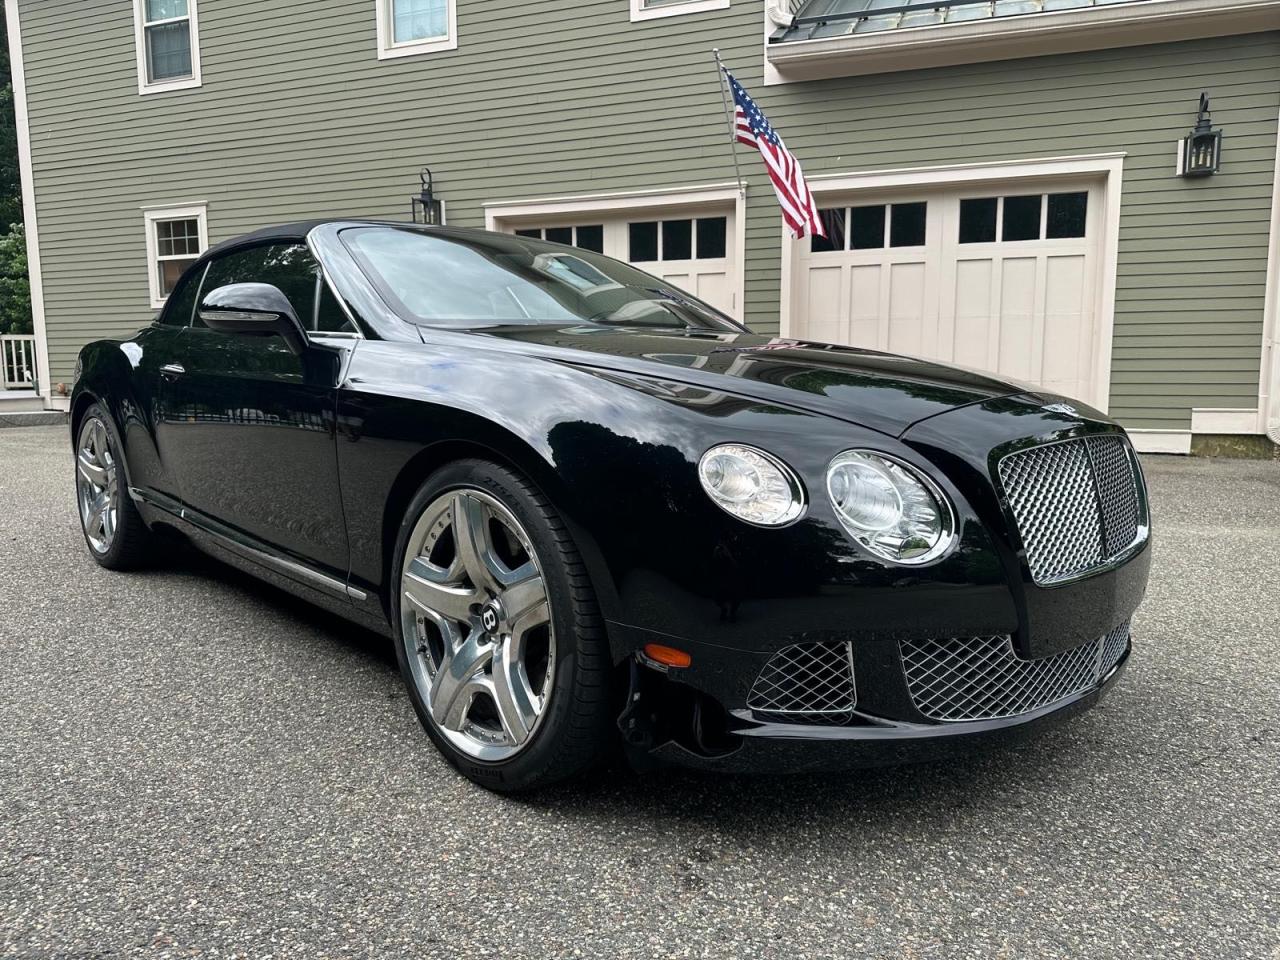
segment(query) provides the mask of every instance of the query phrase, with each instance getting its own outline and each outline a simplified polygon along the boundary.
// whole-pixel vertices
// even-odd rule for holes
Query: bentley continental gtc
[[[1130,655],[1130,622],[1149,578],[1149,511],[1142,471],[1122,428],[1083,404],[979,373],[886,353],[760,335],[671,284],[590,251],[515,235],[344,219],[272,227],[211,248],[176,281],[158,318],[129,339],[92,342],[81,351],[70,411],[78,509],[90,554],[110,570],[157,562],[161,527],[290,592],[392,638],[409,697],[430,739],[461,773],[495,790],[526,790],[577,774],[621,750],[639,767],[676,763],[714,770],[831,770],[933,757],[1030,733],[1091,706],[1116,679]]]

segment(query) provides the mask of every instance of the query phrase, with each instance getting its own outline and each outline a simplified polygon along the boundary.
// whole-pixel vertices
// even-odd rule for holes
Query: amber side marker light
[[[643,648],[643,654],[649,659],[664,666],[682,668],[690,666],[692,661],[691,655],[683,651],[662,644],[648,643]]]

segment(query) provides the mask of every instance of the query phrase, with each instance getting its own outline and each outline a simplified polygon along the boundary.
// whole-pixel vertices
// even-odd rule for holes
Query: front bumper
[[[904,646],[895,641],[835,642],[850,651],[850,678],[856,678],[856,705],[828,722],[814,722],[814,718],[773,713],[750,706],[762,674],[777,657],[686,643],[694,658],[692,667],[658,671],[640,653],[631,664],[630,706],[618,723],[630,748],[631,760],[637,767],[674,765],[726,772],[811,772],[921,762],[1017,741],[1093,707],[1124,671],[1132,649],[1127,622],[1106,636],[1080,646],[1088,659],[1098,658],[1096,675],[1087,666],[1074,678],[1053,676],[1050,694],[1023,710],[1014,705],[1001,716],[954,720],[940,719],[935,705],[924,704],[904,665]],[[987,663],[988,680],[1003,696],[1010,683],[994,676],[995,666]],[[1108,637],[1121,639],[1114,653],[1106,648]],[[1067,661],[1074,655],[1068,650],[1056,659]],[[1019,663],[1051,663],[1052,659]]]
[[[677,766],[723,773],[813,773],[899,765],[951,758],[970,752],[1012,745],[1033,737],[1049,727],[1089,710],[1110,690],[1125,669],[1130,653],[1126,651],[1123,658],[1098,685],[1033,712],[1006,719],[947,724],[886,723],[875,726],[841,727],[810,727],[791,724],[761,724],[737,730],[737,745],[719,752],[704,751],[671,738],[651,749],[632,751],[633,762],[640,766]]]

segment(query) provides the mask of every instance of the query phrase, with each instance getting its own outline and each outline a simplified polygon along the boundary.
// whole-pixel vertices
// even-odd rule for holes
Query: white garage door
[[[1101,190],[1083,183],[1051,188],[984,189],[856,200],[844,205],[822,203],[828,239],[814,237],[799,245],[792,291],[793,328],[798,336],[952,362],[1033,382],[1057,393],[1090,401],[1098,395],[1096,353],[1099,336],[1096,297],[1100,236]]]
[[[605,216],[577,213],[571,217],[525,222],[506,220],[500,226],[509,232],[578,246],[635,264],[640,269],[660,277],[729,314],[737,316],[737,293],[735,237],[732,209],[704,209],[700,208],[622,213],[611,211]]]

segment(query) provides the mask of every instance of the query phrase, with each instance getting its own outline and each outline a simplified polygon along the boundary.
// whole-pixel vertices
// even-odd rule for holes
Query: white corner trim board
[[[1167,430],[1134,428],[1127,431],[1134,448],[1140,453],[1178,454],[1189,455],[1191,450],[1191,430]]]
[[[20,22],[17,0],[4,0],[8,37],[18,143],[19,172],[22,195],[34,331],[36,342],[37,375],[40,395],[48,401],[52,394],[39,239],[37,208],[31,149],[30,129]]]
[[[1278,119],[1274,174],[1264,307],[1262,362],[1260,374],[1259,407],[1260,428],[1276,443],[1280,444],[1280,119]]]

